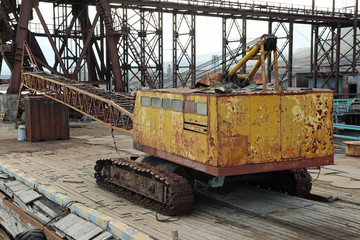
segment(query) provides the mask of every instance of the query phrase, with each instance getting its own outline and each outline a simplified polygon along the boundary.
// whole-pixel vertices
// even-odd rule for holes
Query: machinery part
[[[277,42],[277,37],[273,34],[266,34],[262,35],[261,39],[265,40],[264,41],[264,50],[267,51],[272,51],[276,50]]]
[[[312,186],[312,180],[311,176],[304,167],[303,169],[298,169],[281,171],[270,173],[271,179],[266,180],[264,185],[270,187],[274,190],[286,192],[292,195],[303,197],[309,197]]]
[[[310,194],[310,193],[312,186],[312,180],[311,176],[308,172],[307,169],[293,169],[295,170],[290,170],[295,179],[296,184],[296,188],[294,190],[291,194],[298,196],[304,197],[308,197]]]
[[[38,229],[33,229],[31,230],[25,231],[18,234],[15,238],[15,240],[45,240],[47,239],[45,235],[43,234],[42,230]]]
[[[128,159],[118,158],[116,159],[110,159],[98,160],[94,168],[96,181],[98,185],[125,198],[130,201],[143,206],[149,208],[162,214],[171,216],[191,213],[193,198],[192,188],[186,179],[174,173],[167,169],[158,168],[146,163],[138,162]]]

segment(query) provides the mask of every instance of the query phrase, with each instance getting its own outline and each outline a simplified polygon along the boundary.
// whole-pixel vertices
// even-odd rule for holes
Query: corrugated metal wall
[[[25,117],[26,125],[25,123],[27,140],[32,141],[50,140],[63,139],[69,139],[69,130],[68,111],[67,107],[48,98],[41,96],[27,96],[25,99]]]

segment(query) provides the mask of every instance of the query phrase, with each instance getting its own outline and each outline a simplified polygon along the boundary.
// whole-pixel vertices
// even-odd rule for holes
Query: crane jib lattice
[[[68,79],[62,76],[40,72],[22,72],[22,85],[21,89],[25,88],[30,91],[35,92],[52,99],[65,105],[97,121],[113,129],[114,129],[130,133],[133,126],[133,116],[134,99],[130,94],[124,93],[116,93],[110,92],[97,88],[85,83]],[[18,118],[21,111],[18,110]]]

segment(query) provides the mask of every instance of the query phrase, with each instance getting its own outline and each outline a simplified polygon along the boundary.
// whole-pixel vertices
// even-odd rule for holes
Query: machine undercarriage
[[[204,174],[200,174],[190,169],[185,169],[181,166],[177,166],[182,170],[177,169],[175,170],[178,174],[168,169],[152,165],[148,163],[122,158],[117,158],[113,159],[108,159],[98,160],[94,168],[96,181],[98,185],[132,202],[165,215],[185,215],[191,212],[194,197],[193,193],[201,192],[195,190],[199,187],[195,185],[200,182],[203,189],[207,189],[211,187],[208,183],[211,176]],[[254,184],[263,187],[301,197],[309,197],[312,184],[312,180],[310,175],[306,169],[296,169],[258,174],[239,176],[226,177],[225,184],[242,183]],[[194,177],[202,177],[200,180]],[[207,192],[203,190],[202,193]]]

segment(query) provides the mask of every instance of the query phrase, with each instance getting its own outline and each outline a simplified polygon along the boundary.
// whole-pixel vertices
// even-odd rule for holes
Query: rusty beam
[[[289,25],[289,32],[287,38],[288,36],[289,41],[288,58],[288,65],[287,63],[288,71],[288,87],[293,87],[292,79],[293,69],[293,20],[290,20]]]
[[[90,29],[84,44],[84,46],[80,55],[78,59],[73,73],[74,77],[77,74],[80,69],[82,60],[84,59],[84,57],[88,52],[89,54],[89,47],[91,46],[91,42],[96,25],[99,18],[99,13],[97,12],[92,25]]]
[[[118,53],[117,44],[120,36],[115,34],[114,29],[111,12],[110,4],[108,0],[96,0],[97,6],[97,10],[101,12],[101,15],[104,20],[105,24],[107,27],[107,40],[110,57],[115,84],[115,91],[121,92],[124,91],[124,85],[122,79],[121,71],[121,67],[119,61],[119,57]]]
[[[19,91],[21,81],[22,59],[23,47],[23,43],[27,40],[28,32],[28,24],[30,19],[30,15],[32,8],[32,0],[27,0],[29,1],[22,1],[22,3],[20,9],[20,16],[18,24],[16,39],[16,49],[14,67],[12,71],[10,83],[10,85],[7,91],[8,94],[17,94]]]
[[[357,30],[358,26],[358,0],[355,0],[354,18],[353,27],[353,43],[352,64],[352,72],[354,75],[357,71],[356,66],[357,68],[357,58],[358,50],[359,50],[357,46],[358,46]]]
[[[39,73],[23,72],[22,82],[23,86],[30,91],[36,92],[63,104],[113,129],[119,130],[125,132],[131,133],[133,125],[134,114],[131,112],[134,106],[134,99],[129,95],[114,94],[110,92],[105,92],[88,84],[79,85],[79,82],[58,76],[55,81],[52,75],[43,73]]]
[[[237,2],[233,2],[229,5],[227,1],[217,1],[219,4],[214,3],[213,6],[209,5],[202,1],[198,1],[194,4],[181,4],[177,1],[152,1],[130,0],[110,0],[111,3],[127,4],[130,8],[149,7],[160,7],[164,9],[164,11],[170,12],[174,12],[177,10],[184,12],[193,12],[198,15],[208,16],[229,17],[239,17],[244,16],[248,19],[267,21],[271,18],[275,21],[282,21],[292,19],[296,23],[304,23],[308,24],[315,20],[320,23],[327,26],[335,25],[338,23],[346,24],[350,27],[353,23],[352,17],[346,15],[341,13],[336,13],[335,17],[332,16],[332,11],[327,12],[327,11],[314,10],[314,15],[310,9],[295,8],[279,7],[275,7],[271,10],[267,9],[263,10],[265,6],[258,4],[252,4]]]
[[[51,46],[54,52],[56,57],[59,62],[61,68],[65,76],[68,76],[68,72],[61,58],[61,56],[57,49],[54,41],[53,40],[49,30],[45,21],[35,1],[33,5],[39,19],[47,36]]]
[[[288,170],[293,169],[313,167],[328,165],[334,164],[334,157],[324,157],[308,159],[300,160],[295,160],[287,159],[287,161],[272,162],[268,163],[256,164],[249,164],[240,166],[232,167],[225,167],[213,166],[171,154],[157,149],[134,142],[133,144],[133,148],[167,160],[199,171],[219,177],[220,176],[232,176],[244,174],[260,173],[265,172]]]
[[[341,27],[339,23],[337,27],[336,44],[336,54],[335,59],[336,57],[335,68],[335,93],[339,93],[339,87],[340,83],[339,79],[340,71],[340,63],[341,45],[340,41],[341,39]],[[356,46],[353,47],[356,48]]]

